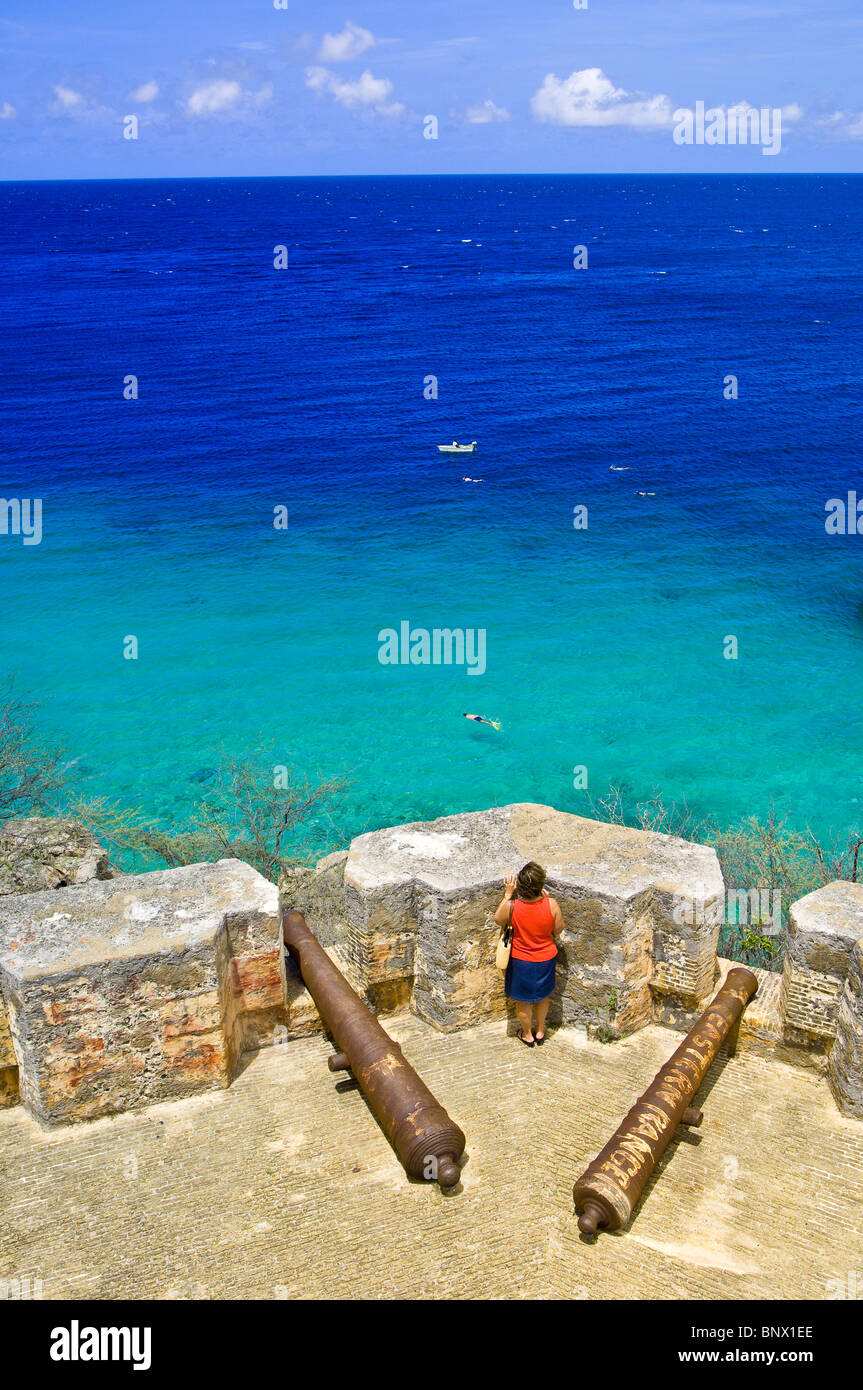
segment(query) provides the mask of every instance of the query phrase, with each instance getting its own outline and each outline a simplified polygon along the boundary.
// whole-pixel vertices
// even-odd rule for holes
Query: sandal
[[[543,1046],[546,1040],[546,1034],[543,1032],[542,1036],[534,1035],[534,1041],[537,1046]]]
[[[535,1039],[528,1042],[524,1039],[521,1028],[519,1029],[516,1034],[517,1039],[524,1045],[528,1047],[533,1047],[535,1044]]]

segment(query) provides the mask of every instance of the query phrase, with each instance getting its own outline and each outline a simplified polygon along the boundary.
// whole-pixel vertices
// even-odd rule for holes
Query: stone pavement
[[[543,1050],[523,1048],[495,1021],[447,1036],[403,1012],[387,1020],[387,1028],[469,1138],[463,1185],[451,1195],[407,1179],[358,1090],[326,1071],[327,1041],[317,1034],[254,1053],[231,1087],[76,1126],[45,1130],[20,1107],[0,1112],[0,1280],[41,1279],[43,1298],[316,1298],[825,1299],[863,1282],[863,1123],[840,1115],[824,1079],[751,1051],[717,1060],[700,1094],[705,1114],[703,1129],[673,1142],[627,1233],[580,1238],[572,1210],[571,1185],[681,1038],[655,1024],[620,1042],[603,1045],[570,1028],[553,1035]]]

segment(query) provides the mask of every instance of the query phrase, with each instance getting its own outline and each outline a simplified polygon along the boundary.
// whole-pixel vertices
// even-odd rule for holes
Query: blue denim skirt
[[[556,956],[546,961],[525,961],[511,957],[505,975],[505,995],[516,1002],[538,1003],[549,997],[554,991],[556,976]]]

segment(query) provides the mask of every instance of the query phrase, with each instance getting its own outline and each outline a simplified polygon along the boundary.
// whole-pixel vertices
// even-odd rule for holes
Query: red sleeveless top
[[[511,901],[511,923],[513,927],[512,957],[519,960],[532,961],[547,961],[557,956],[557,947],[552,936],[554,918],[549,899],[544,896],[533,902],[525,902],[514,897]]]

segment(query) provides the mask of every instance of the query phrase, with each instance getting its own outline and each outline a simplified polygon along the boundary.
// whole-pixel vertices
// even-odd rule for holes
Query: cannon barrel
[[[361,1088],[371,1108],[409,1176],[438,1182],[443,1190],[454,1187],[461,1178],[457,1160],[464,1153],[465,1137],[404,1057],[401,1048],[387,1034],[320,945],[299,912],[288,909],[283,915],[284,940],[326,1027],[340,1050],[327,1060],[331,1071],[349,1070]]]
[[[626,1225],[649,1178],[680,1123],[700,1126],[702,1113],[692,1107],[692,1101],[724,1041],[736,1030],[744,1009],[759,987],[755,974],[742,966],[730,970],[725,982],[686,1037],[621,1123],[613,1137],[574,1184],[573,1195],[581,1232],[593,1235],[598,1229],[615,1230]]]

